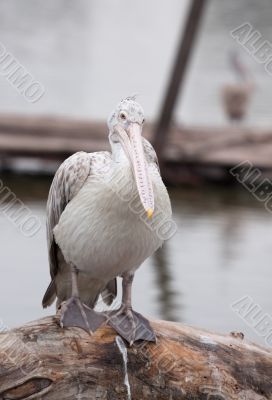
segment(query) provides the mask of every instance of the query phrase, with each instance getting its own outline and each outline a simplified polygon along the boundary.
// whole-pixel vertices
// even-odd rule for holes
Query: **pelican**
[[[43,307],[49,307],[57,298],[57,308],[61,308],[60,315],[60,326],[65,327],[77,326],[93,333],[103,323],[108,323],[124,338],[131,344],[140,339],[154,341],[155,336],[147,319],[132,309],[131,291],[135,270],[163,244],[164,238],[160,236],[154,226],[163,219],[170,220],[172,215],[170,199],[161,178],[156,154],[151,144],[141,136],[144,122],[144,111],[132,96],[120,101],[108,120],[110,152],[103,151],[91,153],[77,152],[63,162],[55,174],[49,193],[47,205],[47,236],[51,281],[43,299]],[[100,294],[106,304],[111,305],[117,294],[116,277],[122,277],[122,303],[119,309],[108,312],[96,312],[94,308]]]
[[[222,99],[224,108],[226,113],[230,120],[234,121],[238,121],[243,119],[247,111],[248,106],[255,88],[255,85],[249,72],[247,68],[240,59],[239,55],[235,52],[231,52],[229,57],[231,66],[237,77],[237,82],[225,84],[222,89]]]

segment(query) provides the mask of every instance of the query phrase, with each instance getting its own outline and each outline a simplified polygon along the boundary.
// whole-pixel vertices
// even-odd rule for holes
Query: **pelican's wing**
[[[45,294],[43,301],[43,306],[45,307],[51,304],[55,297],[55,288],[54,279],[58,271],[58,255],[59,249],[54,239],[53,231],[54,227],[58,224],[60,217],[66,206],[77,194],[84,184],[87,178],[92,172],[93,168],[98,168],[103,167],[110,158],[110,153],[104,152],[88,153],[81,151],[71,156],[63,162],[55,174],[49,193],[47,204],[47,240],[49,257],[50,273],[52,280]]]
[[[147,139],[143,138],[143,146],[145,155],[148,163],[151,163],[155,165],[159,173],[160,173],[160,170],[157,156],[155,151],[153,147],[149,141]]]
[[[86,180],[90,172],[90,167],[91,161],[90,154],[83,152],[77,152],[63,162],[55,174],[49,193],[47,204],[47,238],[49,257],[51,279],[53,280],[57,272],[58,267],[57,260],[57,247],[54,240],[53,231],[54,227],[58,224],[60,217],[66,206],[79,191]]]

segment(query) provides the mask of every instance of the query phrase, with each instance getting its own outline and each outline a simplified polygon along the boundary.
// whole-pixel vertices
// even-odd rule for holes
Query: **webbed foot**
[[[143,340],[152,342],[156,342],[156,337],[154,332],[150,325],[149,321],[140,314],[134,311],[131,308],[123,306],[119,310],[108,313],[108,324],[118,332],[118,334],[128,342],[130,346],[137,340]]]
[[[71,297],[62,305],[61,310],[60,323],[61,327],[79,327],[83,329],[92,335],[100,326],[100,325],[106,321],[106,317],[102,314],[95,311],[83,304],[78,297]]]

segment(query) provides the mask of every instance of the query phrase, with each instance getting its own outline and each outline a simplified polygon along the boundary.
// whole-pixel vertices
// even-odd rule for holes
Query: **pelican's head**
[[[116,161],[120,160],[123,154],[128,158],[132,168],[134,177],[141,202],[149,218],[151,218],[154,210],[154,198],[152,184],[149,174],[142,141],[142,131],[144,120],[144,112],[141,106],[136,102],[134,97],[129,97],[119,102],[115,110],[108,119],[109,135],[109,139],[112,149],[113,156]]]

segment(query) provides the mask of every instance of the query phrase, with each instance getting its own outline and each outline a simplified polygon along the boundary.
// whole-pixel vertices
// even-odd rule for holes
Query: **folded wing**
[[[44,296],[42,304],[46,307],[52,304],[56,297],[56,292],[54,283],[54,279],[58,271],[58,247],[54,240],[53,229],[57,225],[61,215],[66,206],[79,191],[81,189],[90,173],[91,169],[91,154],[84,152],[77,152],[63,162],[55,174],[49,193],[46,212],[47,216],[47,240],[49,257],[50,273],[52,280]]]

